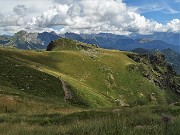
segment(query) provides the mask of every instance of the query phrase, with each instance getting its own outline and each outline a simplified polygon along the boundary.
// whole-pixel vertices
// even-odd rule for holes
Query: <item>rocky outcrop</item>
[[[160,87],[160,88],[165,89],[169,89],[174,91],[180,94],[180,81],[178,80],[177,79],[176,73],[173,69],[172,66],[165,61],[165,57],[162,53],[150,54],[134,54],[132,53],[127,55],[142,66],[137,67],[140,68],[141,74],[146,78]],[[145,67],[142,65],[146,65],[147,68],[143,68]]]

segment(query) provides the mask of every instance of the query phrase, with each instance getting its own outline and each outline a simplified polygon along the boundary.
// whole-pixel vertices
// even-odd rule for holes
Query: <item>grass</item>
[[[1,114],[0,117],[1,124],[0,125],[1,129],[1,133],[6,134],[33,134],[42,134],[47,135],[51,134],[53,135],[57,134],[78,135],[82,135],[86,134],[91,135],[112,135],[116,134],[123,135],[141,135],[145,134],[154,135],[164,135],[165,129],[165,124],[162,118],[162,113],[169,115],[172,119],[172,122],[168,124],[168,128],[167,133],[169,135],[176,135],[180,133],[179,129],[180,125],[179,121],[180,121],[179,113],[180,109],[179,107],[171,106],[167,107],[163,106],[157,106],[151,107],[143,106],[145,107],[121,108],[110,108],[79,112],[64,115],[62,114],[53,114],[31,115],[25,115],[21,116],[13,114]],[[6,127],[11,127],[10,129]],[[21,125],[18,127],[17,125]]]
[[[75,111],[77,106],[84,107],[86,104],[86,102],[76,95],[75,91],[73,87],[69,85],[68,87],[70,88],[73,93],[73,100],[66,102],[64,100],[64,93],[60,79],[47,73],[37,70],[38,67],[32,68],[21,61],[19,61],[8,54],[3,52],[0,52],[0,106],[0,113],[6,112],[9,113],[15,113],[48,112],[58,112],[65,108],[73,108],[73,109],[69,109],[71,112],[74,108]]]
[[[26,69],[30,67],[33,73],[41,71],[43,75],[45,72],[52,75],[56,78],[60,78],[64,80],[71,86],[72,86],[72,90],[77,97],[76,99],[88,107],[111,107],[116,105],[115,100],[118,99],[121,101],[120,105],[124,106],[128,105],[133,106],[137,105],[156,104],[165,104],[172,98],[167,94],[173,95],[173,92],[169,91],[164,91],[159,88],[152,83],[145,79],[140,72],[141,67],[127,56],[127,52],[123,52],[112,50],[96,49],[66,50],[47,52],[26,51],[16,50],[3,50],[1,51],[13,60],[14,59],[26,64]],[[49,93],[56,95],[60,94],[55,87],[59,85],[51,83],[53,82],[57,82],[60,80],[54,81],[50,79],[47,82],[51,81],[47,87],[46,85],[47,91],[53,88],[54,92]],[[150,97],[151,93],[155,93],[155,101],[151,101]],[[38,84],[35,84],[37,87],[42,90],[44,86],[38,87]],[[128,70],[133,66],[138,69]],[[40,74],[35,80],[43,77]],[[39,89],[35,92],[41,92]],[[42,84],[44,81],[42,82],[36,81]],[[49,78],[48,76],[44,77],[45,78]],[[22,78],[23,75],[18,78]]]
[[[135,62],[127,56],[128,52],[124,52],[113,50],[107,50],[93,47],[93,49],[86,44],[77,43],[66,40],[70,46],[63,48],[56,48],[55,51],[48,52],[42,51],[26,51],[0,48],[0,134],[5,135],[42,135],[58,135],[62,134],[71,135],[132,135],[142,135],[146,134],[153,135],[176,135],[180,134],[180,116],[179,97],[176,93],[170,90],[163,90],[148,80],[143,77],[142,72],[149,69],[147,65]],[[73,100],[69,101],[64,101],[64,92],[62,88],[61,79],[65,81],[73,95]],[[166,116],[173,121],[167,123],[161,119]],[[175,102],[174,106],[168,105]],[[177,77],[177,82],[179,81],[179,77]]]
[[[88,44],[77,41],[64,38],[60,38],[60,39],[53,41],[48,45],[47,49],[48,51],[55,50],[55,51],[58,50],[69,50],[78,51],[83,49],[86,50],[93,48],[97,48],[96,47],[90,44]]]

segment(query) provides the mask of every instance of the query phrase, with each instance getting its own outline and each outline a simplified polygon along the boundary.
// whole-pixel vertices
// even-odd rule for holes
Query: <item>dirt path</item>
[[[64,100],[67,101],[72,99],[73,97],[71,92],[68,88],[66,83],[62,80],[61,81],[62,82],[62,86],[64,93]]]

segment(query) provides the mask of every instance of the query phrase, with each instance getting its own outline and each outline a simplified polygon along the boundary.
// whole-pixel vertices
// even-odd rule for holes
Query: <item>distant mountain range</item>
[[[169,48],[175,51],[180,51],[180,46],[177,46],[180,44],[171,44],[164,41],[166,40],[160,40],[157,38],[152,38],[154,37],[152,34],[151,38],[152,37],[151,39],[149,34],[149,38],[145,37],[140,38],[141,35],[136,35],[137,38],[134,37],[136,36],[127,36],[108,34],[103,33],[97,34],[81,34],[67,33],[63,35],[65,38],[68,38],[76,40],[83,42],[92,44],[96,44],[101,47],[109,49],[115,49],[129,51],[136,48],[153,49],[161,50]],[[179,41],[179,37],[178,36],[174,36],[173,42]],[[159,33],[160,35],[161,37],[161,33]],[[169,34],[172,35],[172,33]],[[165,39],[167,40],[166,37]],[[175,35],[177,35],[176,33]],[[163,39],[162,37],[161,39]]]
[[[0,36],[0,44],[4,46],[10,46],[21,49],[46,49],[49,43],[52,41],[62,37],[77,40],[82,42],[91,44],[95,44],[103,48],[109,49],[113,49],[129,51],[136,48],[152,49],[163,50],[169,48],[179,53],[180,49],[180,42],[179,40],[180,34],[172,33],[155,33],[151,35],[132,35],[128,36],[120,35],[116,35],[104,33],[94,34],[83,34],[67,33],[60,35],[59,35],[54,32],[33,33],[29,33],[25,31],[20,31],[11,36]]]
[[[169,44],[174,44],[172,45],[180,46],[180,33],[165,32],[157,32],[155,33],[154,33],[150,35],[142,35],[138,34],[136,35],[132,35],[130,36],[134,39],[141,38],[147,38],[155,40],[161,40]]]

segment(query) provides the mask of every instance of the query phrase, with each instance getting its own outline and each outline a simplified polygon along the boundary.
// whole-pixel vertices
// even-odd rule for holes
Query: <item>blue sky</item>
[[[164,24],[168,22],[173,19],[180,19],[180,0],[124,0],[124,1],[128,6],[132,6],[138,9],[137,10],[137,11],[144,16],[149,19],[152,19],[160,23]]]

